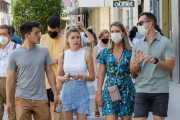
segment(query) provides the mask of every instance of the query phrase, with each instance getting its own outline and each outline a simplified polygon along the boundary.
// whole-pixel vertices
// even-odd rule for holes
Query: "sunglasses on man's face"
[[[141,21],[137,23],[137,26],[142,26],[144,22],[151,22],[149,21]]]

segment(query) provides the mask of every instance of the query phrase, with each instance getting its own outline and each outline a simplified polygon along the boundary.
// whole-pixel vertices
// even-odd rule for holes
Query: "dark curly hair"
[[[133,38],[137,37],[136,36],[136,31],[135,30],[131,30],[129,33],[129,37],[132,43]]]
[[[48,26],[53,29],[57,27],[60,28],[60,18],[56,16],[50,16],[47,21],[47,26]]]

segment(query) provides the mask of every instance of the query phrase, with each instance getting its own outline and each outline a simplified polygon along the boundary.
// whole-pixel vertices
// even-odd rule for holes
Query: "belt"
[[[3,79],[8,77],[0,77],[0,79]]]

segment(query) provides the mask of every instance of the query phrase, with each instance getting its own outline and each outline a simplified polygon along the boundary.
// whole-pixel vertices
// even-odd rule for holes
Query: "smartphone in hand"
[[[68,75],[68,77],[72,77],[76,75],[75,73],[71,74],[70,72]]]

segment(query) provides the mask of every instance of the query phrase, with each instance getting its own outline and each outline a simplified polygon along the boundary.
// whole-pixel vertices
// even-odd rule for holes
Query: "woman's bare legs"
[[[87,120],[87,115],[85,114],[80,114],[76,112],[77,118],[77,120]]]
[[[73,111],[65,111],[64,113],[63,111],[64,119],[65,120],[73,120]]]

